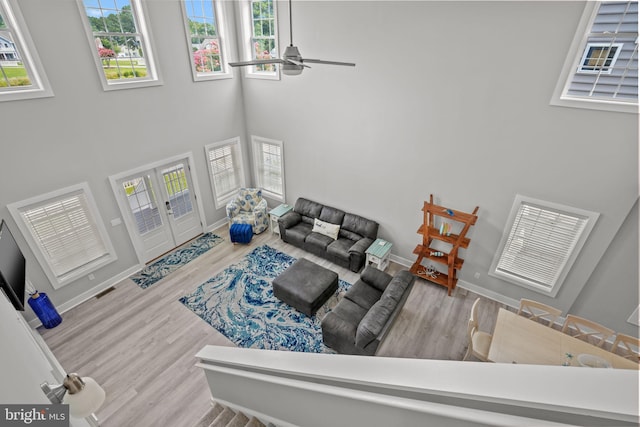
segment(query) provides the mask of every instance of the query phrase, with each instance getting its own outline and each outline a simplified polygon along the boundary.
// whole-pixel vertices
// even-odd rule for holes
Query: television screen
[[[26,281],[26,264],[25,259],[7,225],[3,219],[0,225],[0,286],[16,309],[24,312],[25,289]]]

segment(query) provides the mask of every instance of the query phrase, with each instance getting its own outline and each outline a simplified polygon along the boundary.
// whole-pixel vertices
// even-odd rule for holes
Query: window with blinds
[[[493,261],[490,271],[492,275],[552,296],[555,296],[598,217],[596,213],[529,198],[518,195],[515,201],[500,244]]]
[[[285,182],[284,169],[283,146],[283,142],[260,137],[252,136],[253,156],[255,179],[256,185],[263,189],[263,194],[282,202],[285,202]]]
[[[213,193],[216,208],[222,208],[237,192],[241,187],[245,186],[245,182],[242,151],[239,137],[238,137],[204,146],[208,164],[210,177]]]
[[[561,79],[563,88],[556,87],[554,104],[632,112],[636,112],[638,104],[638,1],[620,1],[618,2],[587,2],[582,21],[571,49],[573,54],[568,57]],[[568,105],[562,101],[573,102]]]
[[[56,289],[116,259],[112,247],[86,184],[73,187],[10,205],[8,207],[30,246]]]

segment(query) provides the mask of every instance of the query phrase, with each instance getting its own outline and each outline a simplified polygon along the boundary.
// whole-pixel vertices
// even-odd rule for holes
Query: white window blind
[[[545,293],[555,294],[567,273],[592,227],[597,214],[568,207],[518,196],[515,203],[500,246],[491,269],[494,275]]]
[[[214,193],[215,203],[217,208],[221,208],[231,197],[237,193],[238,189],[245,185],[242,155],[239,137],[228,140],[208,145],[205,149],[207,156],[211,181]]]
[[[265,194],[280,201],[285,201],[283,143],[279,141],[272,140],[260,137],[252,136],[253,146],[254,169],[256,176],[255,176],[257,185],[262,188]]]
[[[114,252],[103,225],[98,222],[99,216],[86,184],[82,184],[28,200],[12,204],[8,207],[30,246],[52,282],[53,287],[57,288],[116,259]]]

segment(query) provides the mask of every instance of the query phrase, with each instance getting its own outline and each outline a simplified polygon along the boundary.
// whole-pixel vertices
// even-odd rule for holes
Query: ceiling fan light
[[[282,70],[283,74],[292,76],[301,74],[303,70],[303,67],[301,66],[296,65],[292,64],[285,64],[283,65],[282,66]]]

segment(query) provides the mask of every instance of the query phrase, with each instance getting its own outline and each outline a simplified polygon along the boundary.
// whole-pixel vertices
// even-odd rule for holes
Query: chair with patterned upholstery
[[[237,224],[247,224],[251,225],[254,234],[259,234],[266,230],[269,226],[267,201],[262,198],[262,190],[257,188],[241,188],[236,198],[231,200],[226,206],[226,210],[230,225]]]

